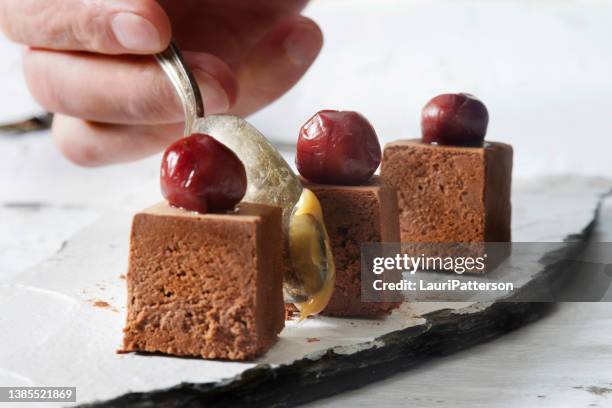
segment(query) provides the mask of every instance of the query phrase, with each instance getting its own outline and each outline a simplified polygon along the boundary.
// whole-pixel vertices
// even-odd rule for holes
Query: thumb
[[[323,34],[315,22],[303,16],[296,16],[283,20],[278,24],[254,46],[244,61],[237,70],[236,75],[240,85],[240,93],[231,113],[245,116],[262,108],[280,97],[295,85],[313,63],[322,48],[323,40]]]

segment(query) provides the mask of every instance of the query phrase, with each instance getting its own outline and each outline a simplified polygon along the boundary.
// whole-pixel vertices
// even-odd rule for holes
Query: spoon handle
[[[202,96],[198,85],[194,77],[186,64],[182,55],[175,42],[172,40],[167,49],[155,55],[157,61],[170,80],[176,91],[182,104],[185,116],[185,123],[184,136],[192,135],[194,122],[199,118],[203,118],[205,114]]]
[[[320,312],[329,302],[335,282],[335,268],[329,238],[327,234],[319,201],[313,193],[304,189],[296,176],[276,148],[256,129],[241,117],[230,115],[211,115],[204,117],[204,105],[198,85],[186,65],[176,44],[172,41],[170,46],[164,51],[156,55],[156,59],[172,83],[182,103],[185,115],[185,136],[189,136],[195,131],[209,134],[235,152],[244,164],[247,171],[248,188],[244,201],[280,206],[283,210],[283,225],[286,249],[282,248],[286,270],[284,281],[285,296],[288,301],[297,303],[301,311],[301,318]],[[295,229],[290,227],[296,223]]]

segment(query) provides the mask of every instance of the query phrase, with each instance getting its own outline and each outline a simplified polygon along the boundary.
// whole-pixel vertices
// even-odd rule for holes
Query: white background
[[[420,108],[435,94],[451,91],[468,91],[478,96],[488,105],[491,117],[489,139],[510,142],[516,149],[515,174],[520,176],[554,172],[574,172],[612,175],[612,161],[609,157],[612,138],[612,3],[608,1],[556,1],[534,0],[512,1],[488,0],[475,1],[457,0],[416,1],[396,0],[338,0],[314,3],[308,14],[321,24],[327,41],[319,60],[303,82],[281,101],[257,115],[254,120],[268,134],[288,140],[295,140],[298,127],[311,114],[324,107],[359,110],[372,120],[382,140],[418,137]]]
[[[612,134],[612,2],[600,0],[435,0],[315,0],[305,13],[320,23],[326,38],[324,50],[312,69],[294,89],[276,103],[254,116],[251,120],[271,138],[291,142],[295,141],[299,126],[320,108],[357,109],[371,120],[383,141],[419,137],[419,110],[433,95],[450,91],[467,91],[479,96],[488,105],[491,115],[489,139],[513,143],[516,150],[516,176],[530,176],[535,174],[568,172],[612,176],[612,162],[609,158]],[[0,42],[2,59],[0,66],[0,122],[28,111],[29,98],[19,79],[18,53],[9,54]]]

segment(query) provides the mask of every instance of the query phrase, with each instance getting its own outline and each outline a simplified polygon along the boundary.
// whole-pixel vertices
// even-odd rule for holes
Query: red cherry
[[[202,213],[209,211],[229,210],[239,203],[245,194],[247,186],[246,172],[243,164],[233,151],[207,134],[194,134],[176,141],[168,147],[163,156],[161,168],[161,188],[162,194],[171,205]]]
[[[435,97],[426,104],[422,112],[422,139],[424,143],[434,143],[444,145],[467,146],[482,146],[487,130],[489,118],[486,106],[478,99],[472,95],[464,93],[457,94],[443,94]]]
[[[354,111],[321,110],[304,124],[300,131],[297,146],[296,163],[298,170],[302,176],[313,182],[325,184],[359,184],[368,180],[379,166],[381,159],[381,148],[375,130],[365,117]]]

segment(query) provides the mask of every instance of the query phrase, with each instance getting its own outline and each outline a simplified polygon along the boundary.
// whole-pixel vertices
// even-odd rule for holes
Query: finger
[[[70,161],[81,166],[91,167],[133,161],[152,155],[164,149],[173,141],[181,137],[183,130],[183,123],[155,126],[136,125],[138,126],[104,124],[96,123],[56,114],[53,121],[52,132],[54,140],[59,149]]]
[[[34,47],[62,50],[88,51],[107,54],[151,54],[162,50],[170,43],[171,27],[169,19],[162,7],[154,0],[114,0],[110,1],[88,0],[1,0],[0,5],[0,25],[7,36],[14,41]]]
[[[173,123],[183,120],[184,116],[180,102],[170,82],[153,58],[148,56],[109,56],[86,53],[73,53],[31,49],[24,53],[24,74],[31,92],[37,101],[49,111],[98,122],[124,124],[140,124]],[[191,68],[202,92],[207,113],[218,113],[227,111],[234,103],[236,99],[238,86],[234,75],[224,62],[209,54],[193,53],[185,53],[186,62]]]
[[[314,21],[302,16],[295,16],[285,20],[279,24],[256,45],[236,73],[240,86],[240,92],[238,100],[231,112],[241,115],[247,115],[269,104],[284,94],[300,79],[315,60],[321,49],[323,42],[323,35]]]

